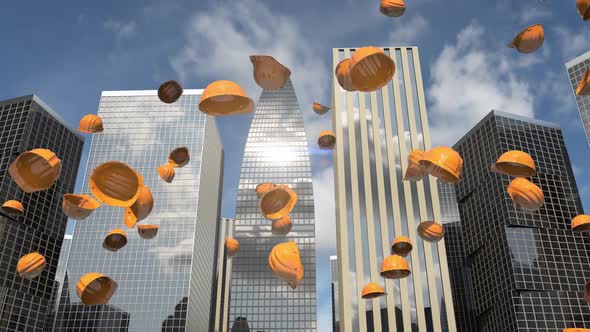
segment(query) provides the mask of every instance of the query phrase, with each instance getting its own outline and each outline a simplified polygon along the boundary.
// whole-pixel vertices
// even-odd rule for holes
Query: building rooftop
[[[521,121],[536,124],[542,126],[553,128],[561,130],[561,128],[556,124],[549,122],[511,113],[496,110],[492,110],[485,116],[472,128],[453,145],[455,146],[461,143],[474,132],[480,128],[488,119],[494,116],[497,116]]]
[[[85,140],[85,137],[71,126],[68,122],[55,111],[38,96],[34,94],[27,95],[21,96],[0,101],[0,103],[4,104],[11,103],[16,103],[21,102],[27,100],[31,100],[35,102],[43,108],[55,119],[59,122],[67,129],[83,141]]]
[[[590,51],[588,51],[583,54],[565,63],[566,68],[568,68],[572,67],[577,64],[585,60],[590,58]]]
[[[102,91],[101,96],[156,96],[159,92],[156,90],[122,90],[118,91]],[[204,90],[202,89],[183,89],[183,95],[201,95]]]

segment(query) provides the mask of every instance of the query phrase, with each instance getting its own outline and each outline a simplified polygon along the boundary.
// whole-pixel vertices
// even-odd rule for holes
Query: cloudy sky
[[[317,116],[310,109],[314,100],[330,104],[331,48],[339,47],[416,45],[419,49],[434,144],[451,144],[492,108],[558,123],[563,129],[583,200],[587,206],[590,169],[587,144],[567,79],[564,63],[590,49],[590,23],[583,23],[575,11],[575,0],[506,0],[484,1],[454,0],[407,0],[408,11],[400,18],[389,18],[380,14],[377,0],[308,0],[290,1],[234,0],[198,1],[178,0],[76,1],[44,2],[25,0],[4,4],[0,24],[2,47],[0,54],[0,100],[35,92],[73,125],[85,113],[96,113],[101,90],[156,89],[163,80],[178,79],[185,88],[204,88],[211,80],[228,79],[239,82],[256,101],[260,93],[251,76],[250,54],[271,54],[290,68],[306,123],[309,143],[314,144],[318,130],[330,127],[330,116]],[[331,155],[316,155],[312,161],[316,199],[318,248],[318,307],[319,331],[330,329],[329,276],[328,265],[329,255],[335,253],[332,171]],[[244,115],[217,120],[225,149],[225,176],[222,214],[231,218],[235,211],[235,197],[243,148],[252,116]],[[533,54],[519,54],[505,46],[518,31],[536,22],[545,25],[546,38],[542,49]],[[82,171],[77,182],[80,189]],[[89,139],[84,150],[87,156]]]

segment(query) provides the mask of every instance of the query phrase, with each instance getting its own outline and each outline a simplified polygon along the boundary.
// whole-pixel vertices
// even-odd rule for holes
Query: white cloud
[[[574,123],[570,123],[573,125],[579,125],[578,121],[573,120],[579,120],[579,116],[577,112],[577,107],[575,103],[575,97],[567,74],[564,69],[560,72],[550,71],[545,72],[543,80],[539,82],[539,91],[541,95],[540,97],[546,96],[552,104],[550,109],[552,113],[562,119],[565,116],[569,116]],[[545,93],[550,90],[550,95]]]
[[[193,238],[181,240],[177,245],[168,247],[164,246],[149,249],[149,252],[155,253],[159,259],[161,268],[164,273],[173,273],[188,266],[190,266],[192,258]]]
[[[588,50],[588,45],[590,45],[590,35],[584,30],[582,30],[577,33],[571,30],[564,26],[558,26],[552,29],[557,36],[557,38],[560,42],[560,48],[562,52],[563,57],[568,60],[577,56]]]
[[[515,68],[532,65],[528,63],[520,63],[490,47],[485,44],[485,30],[476,23],[472,23],[460,32],[454,45],[446,45],[440,55],[436,60],[431,68],[431,77],[432,83],[428,90],[431,128],[434,145],[447,144],[452,145],[487,113],[493,109],[533,117],[533,96],[529,85],[512,72]],[[518,59],[528,55],[517,54]]]
[[[534,6],[526,5],[523,9],[519,20],[523,23],[530,23],[532,24],[537,23],[538,20],[543,19],[547,19],[552,17],[552,12],[546,9],[539,6]]]
[[[135,36],[137,28],[137,24],[133,21],[128,22],[124,22],[116,21],[111,19],[107,19],[103,24],[104,29],[113,33],[118,40],[129,39]]]
[[[316,136],[320,130],[330,126],[330,116],[319,117],[311,111],[311,104],[315,100],[330,106],[330,101],[324,100],[331,85],[331,70],[320,60],[325,57],[323,51],[309,46],[313,43],[302,34],[299,24],[294,18],[273,12],[261,2],[254,0],[245,0],[217,6],[193,16],[187,29],[185,46],[171,58],[170,63],[183,81],[188,77],[198,75],[213,80],[226,79],[233,80],[242,86],[250,97],[256,101],[261,90],[253,80],[253,68],[248,56],[254,54],[270,54],[292,71],[291,77],[306,124],[309,144],[314,144]]]
[[[416,44],[417,40],[428,30],[429,26],[428,21],[424,17],[420,15],[412,16],[406,21],[399,21],[393,31],[390,32],[389,37],[389,41],[394,45],[405,45]]]

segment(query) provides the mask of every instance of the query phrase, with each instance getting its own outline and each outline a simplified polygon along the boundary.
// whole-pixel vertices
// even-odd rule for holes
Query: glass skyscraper
[[[56,113],[37,96],[29,95],[0,102],[0,204],[7,200],[15,199],[23,204],[25,211],[22,216],[8,216],[0,211],[0,331],[44,331],[53,295],[57,292],[55,279],[59,256],[67,224],[67,218],[62,212],[61,207],[63,195],[73,191],[84,144],[84,138],[72,128]],[[8,167],[20,153],[36,148],[44,148],[52,150],[62,162],[61,174],[53,186],[46,190],[28,194],[22,191],[12,179],[8,172]],[[23,279],[17,272],[16,266],[20,257],[36,250],[45,257],[47,264],[40,276],[32,280]]]
[[[429,176],[418,182],[401,181],[408,164],[408,156],[412,149],[429,150],[431,145],[418,49],[414,47],[385,47],[384,52],[396,63],[396,71],[392,80],[384,87],[371,93],[349,92],[342,90],[334,74],[333,83],[333,127],[337,138],[334,156],[335,174],[337,251],[339,270],[339,288],[340,328],[342,332],[365,331],[456,331],[444,238],[436,243],[425,242],[417,234],[417,228],[421,221],[441,220],[436,179]],[[398,236],[409,236],[414,250],[406,257],[412,272],[410,276],[397,280],[380,278],[380,266],[384,258],[390,255],[392,240]],[[361,299],[362,288],[369,282],[384,284],[386,295],[373,300]],[[355,48],[334,48],[333,53],[333,70],[342,60],[354,54]]]
[[[457,202],[454,184],[448,184],[438,181],[438,188],[440,201],[441,215],[441,222],[444,226],[445,230],[445,242],[453,299],[457,328],[457,332],[469,332],[477,330],[475,310],[473,304],[470,278],[469,271],[465,258],[463,238],[460,216]]]
[[[590,96],[576,96],[575,92],[586,70],[590,68],[590,51],[589,51],[573,59],[566,63],[566,68],[571,85],[573,94],[577,104],[580,116],[586,135],[587,139],[590,145]]]
[[[263,90],[258,101],[245,147],[237,196],[234,236],[240,243],[240,250],[237,256],[232,258],[231,293],[228,327],[233,332],[246,331],[246,326],[252,331],[316,331],[316,296],[314,204],[310,161],[302,116],[292,83],[289,79],[280,90]],[[264,218],[258,207],[259,200],[254,188],[261,182],[270,182],[289,185],[297,194],[299,199],[290,215],[294,224],[290,233],[284,237],[271,234],[271,221]],[[276,244],[289,241],[296,242],[299,248],[304,269],[303,281],[294,290],[285,282],[276,278],[272,273],[268,265],[268,257],[271,250]]]
[[[110,331],[108,326],[122,326],[118,323],[112,324],[93,320],[128,319],[128,331],[207,331],[211,322],[213,295],[212,285],[216,272],[217,238],[223,164],[223,150],[214,118],[199,112],[198,105],[201,90],[185,90],[181,98],[173,104],[165,104],[158,99],[156,91],[106,91],[102,93],[98,114],[104,121],[104,132],[93,135],[82,193],[89,193],[88,177],[94,168],[109,160],[122,161],[143,175],[145,185],[153,192],[154,206],[148,218],[140,223],[159,225],[158,236],[149,240],[140,239],[136,228],[128,229],[123,222],[124,209],[102,205],[87,218],[76,223],[67,268],[70,299],[62,298],[55,326],[55,331]],[[76,283],[82,275],[91,272],[105,273],[119,284],[106,309],[101,306],[82,306],[75,291]],[[168,155],[175,147],[188,146],[191,158],[186,166],[177,169],[172,183],[167,183],[158,176],[157,167],[167,161]],[[106,233],[115,228],[125,229],[128,239],[127,245],[115,253],[101,248]]]
[[[590,307],[584,300],[584,284],[590,280],[590,249],[587,235],[571,231],[571,220],[583,210],[561,129],[554,124],[493,110],[455,144],[454,148],[462,155],[464,162],[461,181],[456,187],[466,261],[469,271],[478,331],[560,331],[567,327],[590,328]],[[531,155],[536,164],[537,174],[529,179],[542,189],[545,197],[543,206],[537,212],[525,212],[516,207],[505,190],[512,178],[490,172],[490,166],[505,152],[511,150],[521,150]]]
[[[227,331],[227,327],[229,306],[229,296],[230,278],[231,264],[232,260],[228,258],[225,246],[225,241],[226,237],[232,237],[235,220],[228,218],[220,218],[219,223],[219,240],[217,264],[217,274],[214,285],[216,293],[215,300],[215,318],[213,332]]]
[[[339,320],[338,313],[339,315],[338,300],[338,261],[337,256],[330,256],[331,285],[332,303],[332,332],[340,332],[339,324]]]

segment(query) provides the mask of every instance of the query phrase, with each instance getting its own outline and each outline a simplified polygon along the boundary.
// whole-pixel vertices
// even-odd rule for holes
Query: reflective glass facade
[[[408,155],[414,149],[428,150],[431,146],[418,50],[416,47],[384,47],[384,51],[397,64],[394,78],[386,86],[371,93],[345,92],[333,77],[333,126],[337,140],[334,157],[335,171],[337,246],[339,269],[339,285],[340,325],[341,331],[456,331],[453,307],[443,305],[452,302],[444,239],[436,243],[425,242],[416,234],[419,222],[441,219],[437,186],[435,178],[427,177],[417,182],[401,181],[408,164]],[[393,238],[404,235],[410,237],[414,250],[406,257],[412,272],[410,276],[397,280],[386,280],[380,277],[381,262],[389,255]],[[362,289],[367,282],[377,282],[385,286],[386,296],[371,300],[361,299]],[[354,48],[335,48],[333,52],[333,70],[343,58],[348,58],[355,52]]]
[[[264,331],[316,331],[316,300],[314,203],[310,162],[303,120],[295,92],[290,80],[279,90],[263,90],[257,104],[245,147],[237,196],[234,236],[240,243],[240,253],[232,259],[231,294],[228,328],[232,331]],[[298,202],[290,215],[294,224],[290,233],[284,237],[271,235],[271,222],[260,213],[255,188],[260,182],[270,182],[289,185],[298,195]],[[268,265],[268,257],[271,250],[276,244],[290,241],[297,243],[304,268],[304,279],[294,291],[286,282],[274,277]]]
[[[217,265],[217,274],[214,282],[214,286],[216,290],[215,303],[215,311],[214,332],[227,331],[227,327],[229,304],[229,294],[230,280],[231,262],[232,260],[228,258],[225,246],[225,241],[226,237],[233,237],[233,231],[235,219],[225,218],[221,218],[219,228],[219,239]]]
[[[339,324],[339,320],[338,313],[339,315],[338,300],[338,261],[337,256],[331,256],[330,259],[331,283],[332,305],[332,328],[333,332],[340,332]]]
[[[13,198],[23,204],[25,211],[22,216],[7,216],[2,212],[0,216],[0,331],[44,331],[52,296],[56,291],[55,277],[63,239],[66,230],[67,218],[61,211],[63,194],[73,192],[83,147],[84,139],[38,97],[31,95],[0,102],[0,203]],[[28,194],[19,189],[8,172],[8,167],[19,154],[35,148],[44,148],[52,150],[62,162],[62,168],[60,176],[54,185],[47,190]],[[47,264],[41,275],[33,280],[22,279],[17,272],[16,267],[20,257],[36,250],[45,257]]]
[[[586,69],[590,68],[590,50],[582,55],[566,63],[566,69],[571,85],[574,97],[576,101],[587,139],[590,145],[590,96],[576,96],[575,92],[583,76]]]
[[[463,238],[458,205],[456,200],[455,185],[437,181],[440,201],[441,215],[441,221],[445,228],[445,243],[452,291],[457,327],[457,331],[462,332],[469,332],[477,330],[475,311],[473,305],[469,268],[466,264],[464,251]]]
[[[496,111],[492,111],[454,146],[464,160],[461,182],[456,186],[466,258],[469,271],[478,331],[560,331],[567,327],[590,327],[590,308],[583,299],[584,284],[590,279],[590,249],[587,236],[571,231],[571,219],[583,211],[561,129],[552,124]],[[509,150],[521,150],[530,154],[536,163],[537,175],[529,179],[543,190],[546,202],[539,211],[532,213],[523,212],[515,206],[506,192],[511,178],[489,172],[490,166],[500,155]]]
[[[212,285],[216,270],[217,236],[223,163],[223,151],[214,118],[197,111],[201,90],[185,90],[183,96],[174,104],[165,104],[158,100],[157,91],[115,91],[102,93],[98,114],[103,120],[105,129],[103,133],[93,135],[82,193],[90,193],[87,180],[94,168],[109,160],[123,161],[140,173],[154,197],[154,207],[148,218],[140,223],[159,225],[158,236],[149,240],[140,239],[136,229],[128,229],[123,222],[124,209],[103,205],[85,219],[77,222],[67,266],[70,298],[61,298],[55,331],[110,331],[109,326],[121,326],[121,319],[128,319],[128,331],[207,331],[211,320]],[[118,289],[107,306],[81,306],[75,288],[80,277],[87,272],[102,272],[118,282]],[[167,161],[168,155],[174,148],[187,145],[191,158],[187,166],[177,168],[173,183],[167,183],[158,176],[157,167]],[[113,228],[125,229],[128,239],[127,245],[115,253],[102,249],[102,242],[106,234]],[[112,319],[117,322],[98,322]]]

